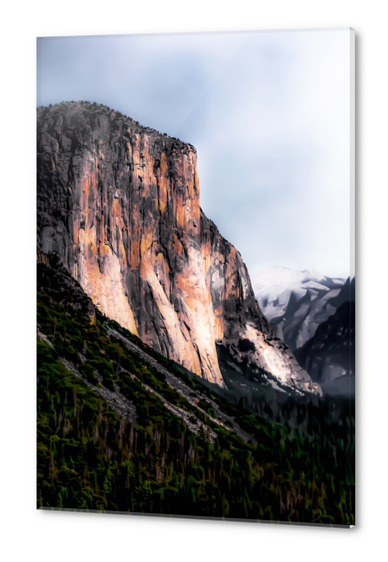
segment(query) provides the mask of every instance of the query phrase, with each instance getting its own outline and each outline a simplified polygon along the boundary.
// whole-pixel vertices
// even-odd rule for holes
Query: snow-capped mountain
[[[282,339],[293,351],[297,349],[314,336],[318,326],[336,312],[337,308],[344,302],[350,299],[348,295],[350,288],[349,280],[341,278],[331,278],[323,275],[316,271],[301,271],[277,266],[257,271],[252,277],[252,285],[261,310],[272,325],[274,335]]]

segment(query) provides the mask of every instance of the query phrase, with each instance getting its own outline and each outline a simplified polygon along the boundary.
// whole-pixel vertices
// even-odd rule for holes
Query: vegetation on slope
[[[277,421],[228,399],[227,393],[219,392],[167,359],[159,355],[134,336],[97,312],[78,284],[60,266],[54,267],[47,261],[38,265],[38,430],[38,507],[183,515],[224,518],[340,524],[354,524],[354,413],[352,404],[338,399],[335,404],[317,400],[300,403],[292,398],[280,407],[276,415]],[[112,328],[150,356],[188,387],[199,393],[195,401],[169,384],[166,377],[119,338],[112,335]],[[111,396],[123,397],[134,406],[124,415],[97,391],[112,392]],[[233,423],[221,423],[220,411],[233,419]],[[245,439],[238,434],[238,427],[251,435],[251,439]]]

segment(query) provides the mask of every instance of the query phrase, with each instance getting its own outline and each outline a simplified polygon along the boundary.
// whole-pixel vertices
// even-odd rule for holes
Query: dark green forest
[[[258,403],[218,390],[146,346],[135,336],[101,314],[75,281],[59,266],[54,267],[46,258],[38,263],[37,325],[37,507],[44,508],[208,517],[264,521],[307,522],[334,525],[354,525],[354,401],[339,397],[290,398],[274,405]],[[142,356],[141,349],[171,374],[170,379]],[[126,341],[138,346],[139,352],[127,345]]]

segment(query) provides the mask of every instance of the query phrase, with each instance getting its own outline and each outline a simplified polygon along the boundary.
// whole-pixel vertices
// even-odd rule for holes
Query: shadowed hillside
[[[348,438],[354,432],[354,406],[350,401],[326,402],[317,396],[293,397],[271,402],[241,398],[216,385],[212,385],[159,354],[126,329],[100,313],[78,283],[63,269],[56,256],[38,253],[38,495],[38,507],[178,515],[255,520],[306,522],[345,525],[354,523],[354,443]]]

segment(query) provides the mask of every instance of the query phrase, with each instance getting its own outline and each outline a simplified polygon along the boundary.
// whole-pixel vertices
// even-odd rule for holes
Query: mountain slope
[[[342,377],[350,377],[353,381],[349,379],[349,389],[354,392],[355,354],[355,302],[345,302],[339,306],[335,313],[318,327],[314,336],[294,353],[298,360],[311,374],[314,380],[329,385],[334,390],[333,382],[337,383],[339,379],[346,380]]]
[[[224,398],[225,390],[185,370],[156,352],[127,330],[101,314],[79,285],[53,255],[47,256],[38,250],[37,301],[38,339],[38,473],[38,507],[224,518],[254,520],[292,521],[347,525],[354,523],[354,469],[348,440],[353,431],[354,415],[347,402],[334,407],[314,396],[301,397],[297,416],[292,414],[296,405],[294,397],[284,404],[285,423],[278,423],[258,416]]]
[[[47,108],[39,108],[37,117],[38,145],[38,246],[42,251],[58,253],[65,267],[80,284],[98,308],[156,350],[204,378],[221,386],[226,385],[220,369],[217,346],[224,348],[230,358],[228,368],[238,370],[242,361],[247,360],[253,369],[261,369],[272,374],[274,384],[299,393],[321,393],[321,389],[298,364],[291,352],[278,340],[271,338],[271,328],[256,302],[246,267],[236,249],[222,237],[214,224],[205,216],[200,207],[196,149],[190,145],[147,128],[106,107],[84,102],[70,102]],[[244,358],[238,344],[240,340],[251,342]]]

